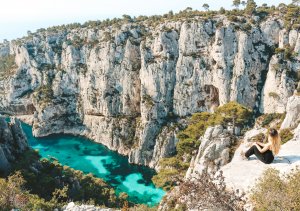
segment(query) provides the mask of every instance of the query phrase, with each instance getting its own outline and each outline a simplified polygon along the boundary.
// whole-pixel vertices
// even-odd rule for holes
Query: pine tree
[[[235,9],[238,9],[241,3],[241,1],[239,0],[233,0],[233,6],[237,8]]]
[[[222,14],[225,14],[226,12],[225,8],[223,7],[221,7],[219,11],[221,15]]]
[[[257,5],[254,0],[248,0],[247,3],[247,4],[245,9],[247,14],[252,15],[256,10]]]
[[[207,12],[209,10],[209,6],[207,3],[203,4],[202,8],[203,7]]]
[[[244,1],[241,1],[241,5],[244,7],[248,4]]]

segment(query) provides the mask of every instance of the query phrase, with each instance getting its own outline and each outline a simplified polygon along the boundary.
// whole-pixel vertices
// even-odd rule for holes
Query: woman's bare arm
[[[255,145],[260,152],[260,153],[264,153],[265,152],[270,148],[270,144],[265,144],[263,148],[260,148],[262,147],[257,144],[257,143],[253,144]]]
[[[257,143],[259,146],[264,147],[265,147],[266,144],[259,142],[254,142]]]

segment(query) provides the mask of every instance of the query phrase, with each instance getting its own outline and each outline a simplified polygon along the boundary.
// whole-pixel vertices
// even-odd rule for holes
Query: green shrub
[[[252,203],[255,207],[254,211],[255,210],[300,210],[300,173],[299,168],[293,171],[287,175],[287,174],[281,177],[278,170],[272,169],[268,169],[258,181],[257,185],[252,189],[252,193],[250,197]]]
[[[279,129],[281,124],[285,117],[285,113],[282,114],[278,113],[271,113],[269,114],[264,114],[258,118],[258,122],[259,121],[261,122],[261,126],[264,127],[269,127],[269,124],[275,120],[277,119],[281,121],[280,122],[276,128]]]
[[[131,208],[129,208],[129,211],[156,211],[159,209],[156,207],[149,207],[143,204],[139,204],[141,205],[137,205]]]
[[[85,44],[84,41],[85,43],[84,39],[81,38],[77,35],[73,37],[72,44],[75,48],[80,48]]]
[[[243,25],[243,29],[247,31],[251,31],[252,27],[250,23],[247,23]]]
[[[231,102],[219,107],[216,112],[212,114],[207,112],[196,113],[192,115],[188,121],[188,124],[186,128],[180,131],[177,135],[179,141],[176,145],[176,153],[173,157],[162,159],[160,162],[161,169],[156,176],[153,177],[154,184],[167,190],[171,189],[175,184],[176,186],[176,181],[182,180],[189,165],[191,158],[196,155],[198,149],[200,144],[199,138],[204,135],[205,131],[209,126],[222,125],[226,126],[229,123],[239,126],[244,127],[251,121],[252,117],[252,111],[241,105],[235,102]]]
[[[232,15],[230,15],[229,17],[228,15],[228,20],[232,22],[238,22],[239,20],[236,16]]]
[[[153,177],[152,180],[154,184],[158,187],[160,187],[167,191],[171,189],[172,189],[172,187],[176,186],[178,182],[182,180],[184,178],[185,172],[188,168],[189,166],[189,162],[183,162],[180,156],[174,156],[176,157],[164,158],[160,161],[160,163],[161,169],[158,174]]]
[[[146,94],[144,94],[142,98],[143,101],[142,102],[146,104],[146,106],[151,108],[155,104],[154,101],[150,95]]]
[[[185,139],[183,139],[179,142],[178,142],[176,146],[177,152],[178,154],[182,156],[182,155],[186,154],[191,153],[194,151],[192,150],[197,150],[199,148],[200,142],[197,140],[189,138]]]
[[[285,28],[289,30],[290,29],[295,27],[292,26],[296,26],[296,29],[298,24],[299,26],[300,20],[300,7],[296,5],[292,4],[289,4],[283,12],[284,16],[284,24]]]
[[[263,142],[261,143],[265,142],[266,138],[265,134],[263,133],[259,133],[259,134],[253,137],[252,136],[252,141],[255,142]]]
[[[283,144],[287,142],[293,138],[293,134],[289,128],[284,129],[280,130],[280,133],[279,134],[281,138],[281,143]]]
[[[177,182],[181,180],[182,179],[184,175],[177,170],[175,169],[163,169],[161,170],[160,170],[159,174],[155,175],[152,179],[153,183],[158,187],[160,187],[167,191],[171,190],[172,188],[172,187],[176,186]]]
[[[249,15],[251,15],[255,13],[256,12],[256,8],[257,6],[254,0],[248,0],[247,3],[245,10],[245,12]]]
[[[291,59],[295,56],[296,56],[295,52],[293,52],[293,50],[291,46],[289,45],[287,45],[283,48],[276,48],[275,50],[275,54],[285,53],[282,55],[284,55],[284,59],[286,60],[290,60]]]
[[[52,88],[50,84],[46,85],[41,85],[36,91],[35,90],[34,97],[40,105],[44,108],[51,102],[52,102],[53,96],[53,92]]]
[[[284,55],[284,59],[287,60],[289,60],[293,58],[294,56],[293,50],[289,45],[285,47]]]
[[[275,92],[269,92],[269,94],[268,95],[273,98],[276,99],[280,99],[280,96]]]
[[[21,171],[21,175],[24,180],[23,186],[27,189],[30,194],[35,194],[36,196],[34,199],[51,204],[55,199],[57,203],[65,203],[69,200],[84,202],[93,201],[95,205],[103,205],[109,207],[119,207],[123,206],[124,200],[116,196],[114,189],[105,183],[102,179],[95,177],[91,174],[84,175],[81,171],[73,169],[67,166],[61,166],[56,159],[52,158],[50,161],[46,159],[39,160],[39,156],[37,152],[32,150],[29,150],[23,154],[13,166],[12,171]],[[78,187],[73,185],[78,183]],[[64,195],[64,197],[60,196]]]
[[[103,37],[101,41],[104,42],[108,42],[112,40],[112,37],[110,32],[104,32],[103,35]]]
[[[0,57],[0,78],[1,78],[13,75],[14,73],[13,69],[17,67],[15,61],[15,55],[7,55],[9,56],[4,56]]]
[[[231,125],[232,123],[233,127],[237,126],[244,127],[248,125],[252,122],[252,115],[253,115],[252,111],[244,106],[241,105],[236,102],[230,102],[222,106],[217,109],[214,115],[216,116],[215,118],[217,122],[222,122],[226,124],[230,123]]]
[[[53,192],[53,197],[48,201],[46,201],[37,195],[31,194],[25,189],[24,190],[24,185],[26,181],[23,177],[21,173],[17,171],[6,179],[0,179],[0,204],[1,210],[10,210],[14,209],[29,210],[51,210],[62,207],[65,203],[60,200],[62,199],[66,199],[66,195],[67,187],[65,187],[61,190],[57,189]]]
[[[282,48],[276,48],[275,50],[275,54],[283,53],[285,50]]]

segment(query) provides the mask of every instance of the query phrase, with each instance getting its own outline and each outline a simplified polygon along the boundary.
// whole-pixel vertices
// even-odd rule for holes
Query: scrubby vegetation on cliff
[[[0,79],[8,76],[13,75],[14,71],[13,71],[16,66],[15,59],[15,55],[10,55],[6,56],[0,56]]]
[[[53,95],[53,91],[51,85],[43,85],[39,87],[34,94],[34,96],[38,103],[39,102],[42,106],[42,108],[45,108],[47,105],[48,104],[52,102]]]
[[[213,113],[204,112],[198,113],[193,114],[188,121],[188,125],[185,129],[178,133],[177,138],[178,136],[179,141],[176,146],[176,156],[169,158],[165,158],[161,160],[160,165],[161,169],[158,174],[153,177],[153,181],[156,185],[165,189],[169,190],[179,182],[184,177],[185,173],[189,166],[192,156],[195,156],[199,147],[200,143],[199,138],[204,135],[205,130],[210,126],[221,125],[226,127],[230,125],[234,128],[237,126],[241,128],[244,128],[251,125],[253,122],[253,115],[252,111],[245,107],[235,102],[231,102],[222,106],[221,106]]]
[[[249,0],[247,4],[243,5],[245,9],[239,9],[241,2],[235,0],[234,5],[236,9],[227,12],[223,7],[218,11],[209,11],[209,5],[204,5],[206,12],[195,10],[188,8],[175,14],[171,11],[165,15],[148,17],[144,16],[132,17],[124,15],[122,19],[118,19],[99,21],[90,21],[84,24],[73,24],[41,29],[34,33],[29,33],[26,38],[12,41],[16,44],[25,46],[30,57],[37,59],[39,54],[47,53],[41,46],[32,45],[34,39],[47,37],[47,41],[55,56],[61,57],[64,44],[77,51],[95,47],[95,52],[99,52],[99,42],[116,42],[114,32],[121,28],[123,24],[129,24],[128,29],[139,28],[135,31],[138,35],[136,41],[130,31],[121,31],[128,36],[128,43],[138,46],[141,41],[141,50],[150,51],[149,44],[143,41],[152,42],[154,38],[151,30],[161,24],[162,28],[158,30],[168,33],[179,34],[178,28],[167,27],[167,20],[170,24],[177,21],[187,23],[187,28],[199,20],[210,25],[212,29],[221,29],[228,19],[233,31],[244,31],[248,35],[255,30],[261,31],[259,23],[263,25],[263,21],[273,16],[280,17],[285,22],[284,26],[287,30],[300,28],[299,8],[296,3],[288,5],[282,4],[277,7],[264,5],[259,8],[253,0]],[[50,162],[46,160],[38,162],[37,166],[23,164],[28,158],[24,157],[24,160],[15,166],[15,170],[20,170],[21,174],[16,177],[25,179],[23,185],[31,194],[35,194],[36,206],[54,206],[51,202],[63,203],[67,200],[86,201],[100,205],[121,207],[125,198],[117,198],[114,194],[113,190],[102,181],[95,178],[91,175],[86,175],[59,164],[54,159]],[[199,139],[208,127],[217,125],[232,128],[234,136],[236,126],[242,129],[253,123],[253,116],[251,111],[236,103],[232,102],[219,108],[213,113],[204,112],[193,114],[184,130],[177,135],[179,141],[176,146],[176,153],[174,157],[165,158],[160,161],[161,170],[153,179],[154,183],[158,186],[168,190],[179,184],[182,180],[193,156],[197,153],[200,143]],[[265,51],[258,51],[269,56],[256,58],[262,60],[267,64],[270,56],[274,55],[282,58],[276,65],[275,71],[282,72],[289,67],[285,63],[294,59],[297,55],[291,46],[278,47],[278,42],[270,46],[266,44],[259,46],[260,40],[253,42],[253,48],[265,48]],[[34,91],[33,97],[40,105],[40,111],[53,101],[53,88],[50,81],[45,80],[47,85],[42,85]],[[201,58],[200,67],[210,71],[212,66],[217,63],[214,59],[211,63],[205,60],[201,50],[202,46],[196,41],[195,46],[200,51],[188,53],[184,51],[183,55],[194,59]],[[248,84],[252,88],[246,91],[257,92],[256,107],[261,97],[261,89],[255,86],[262,87],[266,76],[261,77],[258,75],[248,74],[252,81],[261,81]],[[276,127],[279,128],[284,117],[280,114],[267,114],[262,117],[262,127],[268,127],[277,120]],[[151,111],[160,101],[156,101],[155,97],[145,93],[142,97],[141,103],[145,103],[148,113],[160,114],[160,110]],[[128,147],[139,148],[140,141],[132,131],[128,137],[124,136],[122,143]],[[92,30],[100,36],[88,41],[86,37],[80,37],[74,34],[84,28]],[[62,74],[68,73],[60,66],[53,66],[49,64],[37,66],[37,71],[44,72],[55,69]],[[83,73],[84,78],[90,69],[77,58],[74,62],[77,73]],[[92,105],[102,105],[102,101],[96,98],[101,92],[94,91],[92,86],[93,93],[89,95]],[[155,58],[159,58],[167,60],[173,60],[175,56],[171,52],[169,57],[164,57],[159,55],[149,56],[149,65],[156,63]],[[281,132],[283,143],[292,137],[291,129],[286,129]],[[148,149],[141,149],[141,154],[150,154],[147,150],[151,151],[154,146],[155,138],[143,146],[149,145]],[[300,80],[295,75],[296,71],[290,70],[285,74],[294,82]],[[268,92],[267,96],[278,101],[281,97],[280,92]],[[53,42],[48,36],[57,32],[58,38]],[[107,98],[110,103],[115,102],[111,93],[107,92]],[[5,69],[14,65],[8,57]],[[255,140],[260,141],[265,139],[264,134],[259,134]],[[121,125],[117,124],[112,130],[117,131],[122,131]],[[113,64],[120,64],[117,58],[112,58]],[[194,82],[190,81],[185,85],[192,88]],[[168,120],[166,117],[154,116],[160,120]],[[248,102],[246,97],[238,100],[244,103]],[[132,70],[140,69],[139,59],[137,65]],[[234,64],[228,65],[228,69],[234,70]],[[224,71],[227,67],[219,66],[218,70]],[[266,75],[267,67],[260,70]],[[121,46],[127,43],[123,41],[116,45]],[[255,62],[255,57],[245,63]],[[33,158],[38,159],[35,155],[25,155]],[[188,188],[194,185],[202,190],[197,184],[191,184]],[[75,184],[80,184],[81,190],[77,188]],[[57,190],[63,197],[57,197]],[[203,105],[200,99],[197,106]],[[151,114],[147,121],[153,120]],[[235,79],[242,76],[233,75]],[[48,122],[47,117],[41,121]],[[164,50],[162,45],[157,48]],[[80,103],[80,110],[84,109]],[[136,115],[140,115],[138,108]],[[71,115],[67,111],[64,115]],[[34,195],[25,195],[29,198]],[[212,37],[216,35],[207,33]],[[245,79],[237,82],[243,83]],[[69,98],[74,100],[74,95]],[[208,42],[214,42],[213,38]],[[229,71],[228,74],[236,74]],[[220,98],[217,94],[214,98]],[[219,99],[215,102],[219,105]],[[165,110],[170,109],[166,105]],[[114,116],[109,113],[108,117]],[[255,72],[260,72],[255,68]],[[33,183],[37,179],[37,184]],[[242,59],[238,61],[246,61]]]
[[[162,205],[168,207],[167,210],[174,210],[179,211],[190,210],[217,210],[236,211],[240,211],[244,210],[245,201],[243,198],[245,195],[237,191],[234,191],[226,189],[226,185],[221,171],[220,174],[216,177],[213,175],[206,173],[202,174],[200,179],[195,179],[184,182],[177,187],[180,194],[175,194],[177,195],[171,197],[167,197],[163,200]]]
[[[37,151],[32,150],[28,150],[17,160],[13,166],[12,172],[16,172],[6,179],[0,179],[0,207],[9,210],[13,208],[18,208],[24,210],[35,210],[39,209],[48,210],[52,210],[55,208],[60,208],[70,200],[85,203],[91,203],[95,205],[109,207],[122,207],[125,203],[127,196],[126,194],[121,194],[117,196],[113,188],[108,185],[101,179],[95,177],[91,174],[84,175],[81,171],[75,170],[67,166],[63,166],[56,161],[54,158],[50,161],[46,159],[39,160],[40,157]]]
[[[256,210],[260,211],[263,210],[300,210],[300,179],[299,181],[300,174],[300,170],[296,169],[290,173],[282,176],[278,170],[272,169],[268,169],[264,174],[258,181],[256,186],[252,190],[251,200]]]
[[[294,2],[288,5],[283,3],[279,4],[277,7],[273,5],[269,7],[267,4],[257,5],[254,0],[245,1],[233,2],[234,10],[225,10],[224,8],[220,8],[220,10],[209,10],[209,5],[205,3],[203,7],[206,11],[193,10],[193,8],[189,7],[176,13],[172,11],[162,15],[145,16],[143,15],[136,17],[132,17],[129,15],[124,14],[122,18],[117,18],[93,21],[88,21],[82,24],[78,23],[74,23],[65,25],[55,26],[44,29],[44,28],[39,29],[35,32],[31,32],[29,31],[27,36],[20,39],[13,40],[15,44],[20,45],[23,43],[22,39],[30,40],[35,36],[39,34],[50,33],[67,32],[76,29],[84,28],[103,29],[110,27],[119,28],[124,24],[137,24],[141,26],[141,33],[146,36],[150,36],[146,29],[150,27],[155,27],[166,21],[188,21],[197,18],[209,19],[219,15],[223,15],[228,18],[231,22],[241,23],[241,26],[236,25],[237,28],[247,31],[254,25],[258,24],[268,17],[276,15],[283,16],[284,24],[285,28],[289,30],[292,29],[300,29],[300,8],[297,2]],[[78,37],[75,39],[65,41],[71,45],[72,44],[77,47],[81,47],[85,44],[91,44],[91,46],[97,45],[99,41],[94,41],[90,43]],[[107,32],[105,33],[102,41],[110,41],[114,39],[111,34]],[[217,26],[222,26],[221,21]],[[254,18],[252,17],[258,17],[259,21]],[[241,4],[243,8],[239,8]]]
[[[60,202],[67,197],[66,190],[67,192],[67,186],[61,189],[57,189],[53,192],[53,196],[50,200],[46,201],[45,199],[41,198],[37,195],[29,193],[24,187],[26,181],[19,171],[11,175],[6,179],[0,179],[0,204],[1,210],[8,211],[13,209],[30,210],[52,210],[61,206],[65,203]]]

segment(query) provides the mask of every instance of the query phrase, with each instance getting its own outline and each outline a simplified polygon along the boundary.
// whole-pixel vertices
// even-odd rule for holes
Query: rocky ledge
[[[240,153],[248,148],[247,145],[249,144],[248,140],[250,140],[254,135],[258,135],[262,130],[254,129],[249,131],[240,147],[236,151],[232,160],[230,163],[222,167],[221,169],[225,178],[226,183],[229,188],[238,189],[247,193],[255,186],[256,180],[262,176],[264,171],[269,168],[273,168],[278,170],[282,173],[289,173],[293,169],[300,166],[300,124],[296,130],[295,128],[295,134],[293,139],[282,145],[280,152],[272,163],[268,165],[263,163],[253,156],[250,157],[250,160],[243,160]]]
[[[119,211],[119,210],[108,208],[103,208],[97,207],[93,205],[87,205],[81,204],[83,205],[77,205],[73,202],[68,203],[63,209],[61,210],[66,211]]]

